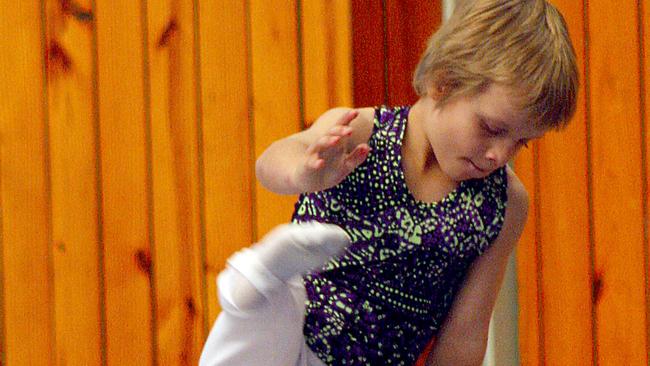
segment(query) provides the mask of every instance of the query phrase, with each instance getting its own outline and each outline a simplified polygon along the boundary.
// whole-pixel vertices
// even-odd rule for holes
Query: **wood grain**
[[[53,293],[51,255],[51,201],[48,172],[47,121],[44,66],[45,46],[44,14],[39,2],[14,2],[2,0],[0,4],[1,11],[12,15],[0,17],[0,48],[5,51],[0,58],[0,97],[3,102],[0,111],[0,202],[2,231],[0,235],[2,283],[2,302],[0,306],[0,316],[2,320],[2,362],[8,365],[29,364],[40,365],[53,364],[54,336]]]
[[[96,81],[94,51],[94,25],[91,1],[78,1],[75,8],[65,6],[59,1],[48,0],[47,5],[48,88],[48,107],[50,139],[52,208],[52,229],[55,299],[56,339],[55,356],[57,365],[83,364],[98,365],[102,363],[102,327],[99,249],[98,177],[95,85]]]
[[[355,106],[362,107],[375,106],[388,103],[388,96],[386,74],[387,45],[384,39],[384,23],[385,19],[383,1],[369,0],[358,0],[352,2],[353,68],[353,84],[354,90],[353,94]]]
[[[388,101],[389,105],[406,105],[413,104],[418,98],[412,85],[413,74],[422,54],[426,49],[427,40],[442,23],[442,1],[394,0],[386,0],[386,10],[387,66]]]
[[[539,209],[541,260],[543,264],[542,283],[545,362],[550,365],[568,364],[573,365],[583,365],[592,364],[593,355],[592,324],[592,313],[591,248],[589,235],[588,174],[587,149],[587,125],[585,105],[584,31],[583,8],[582,2],[567,0],[554,0],[555,4],[565,17],[576,53],[582,87],[579,92],[577,111],[568,128],[558,133],[550,132],[539,143],[539,199],[541,203]]]
[[[249,112],[251,98],[249,84],[250,55],[248,51],[248,11],[242,2],[201,0],[199,4],[200,43],[201,109],[202,148],[204,177],[205,247],[206,272],[204,281],[207,294],[206,303],[208,325],[212,324],[219,311],[216,293],[216,276],[224,268],[226,259],[237,250],[250,245],[253,239],[254,221],[253,217],[252,170],[253,157],[251,116]]]
[[[192,2],[162,1],[149,3],[147,16],[149,73],[151,102],[152,171],[154,235],[155,250],[154,259],[156,293],[157,365],[196,365],[205,339],[202,311],[203,287],[201,243],[198,150],[197,140],[196,85],[194,61],[194,11]]]
[[[592,162],[595,259],[595,276],[598,281],[596,300],[596,310],[598,363],[605,364],[647,365],[647,347],[645,286],[642,209],[639,203],[643,199],[641,187],[641,142],[639,72],[638,6],[633,2],[614,3],[599,0],[589,2],[589,54],[591,87],[590,91],[591,126]]]
[[[297,132],[302,128],[300,112],[300,100],[298,80],[297,15],[295,0],[278,3],[273,3],[257,0],[251,0],[250,11],[252,66],[252,91],[254,98],[253,109],[255,157],[259,156],[272,142]],[[256,182],[255,198],[256,228],[257,238],[262,236],[275,226],[290,221],[296,196],[282,196],[269,192]]]
[[[152,364],[156,355],[153,318],[153,275],[152,240],[151,163],[149,121],[147,106],[149,102],[145,87],[145,28],[142,3],[138,1],[119,0],[115,1],[98,1],[96,5],[98,63],[98,83],[100,130],[103,245],[107,345],[106,350],[107,363],[117,365],[137,364],[142,365]]]
[[[301,59],[303,70],[303,101],[305,126],[309,126],[323,113],[331,108],[339,106],[352,106],[351,70],[352,56],[350,27],[351,17],[349,0],[325,1],[309,1],[301,0],[301,12],[300,16],[302,41],[302,55]]]

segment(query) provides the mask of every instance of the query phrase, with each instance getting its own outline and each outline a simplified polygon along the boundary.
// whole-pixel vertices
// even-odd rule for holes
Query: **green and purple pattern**
[[[328,190],[301,195],[295,206],[293,221],[316,221],[334,223],[344,228],[354,241],[344,255],[328,263],[322,270],[308,274],[304,279],[308,299],[304,332],[308,346],[328,365],[412,365],[443,323],[470,264],[489,247],[499,233],[503,223],[507,198],[507,174],[505,166],[483,179],[464,181],[440,201],[433,203],[418,202],[407,189],[401,165],[401,148],[409,107],[377,107],[375,115],[374,128],[369,143],[372,150],[365,162],[354,170],[342,183]]]

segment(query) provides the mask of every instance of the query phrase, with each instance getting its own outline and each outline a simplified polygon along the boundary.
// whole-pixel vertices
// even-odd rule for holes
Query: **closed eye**
[[[481,118],[480,122],[481,128],[490,135],[493,136],[498,136],[503,131],[500,131],[493,129],[486,123]]]

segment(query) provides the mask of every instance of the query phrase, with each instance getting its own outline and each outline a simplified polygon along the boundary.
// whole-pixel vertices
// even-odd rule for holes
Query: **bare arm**
[[[528,196],[522,184],[510,169],[508,169],[508,203],[503,227],[498,237],[488,250],[475,260],[468,272],[462,287],[455,299],[449,314],[436,340],[435,346],[427,359],[426,366],[448,366],[481,365],[483,361],[488,338],[489,323],[496,300],[504,275],[508,259],[522,232],[526,221],[528,204]]]
[[[372,130],[372,118],[368,119],[368,109],[356,110],[345,108],[335,108],[326,112],[308,129],[277,141],[270,145],[256,161],[256,171],[257,177],[262,185],[271,191],[282,194],[293,194],[327,189],[339,183],[355,168],[364,161],[370,151],[367,142]]]

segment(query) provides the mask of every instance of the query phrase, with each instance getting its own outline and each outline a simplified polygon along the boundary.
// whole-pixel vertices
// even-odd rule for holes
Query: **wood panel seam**
[[[52,203],[52,189],[50,139],[49,122],[50,124],[49,103],[48,79],[47,50],[48,46],[47,31],[47,19],[46,0],[40,0],[40,7],[41,52],[42,102],[41,106],[43,113],[42,127],[43,131],[43,166],[45,198],[46,220],[47,224],[46,233],[47,256],[46,260],[47,266],[46,272],[48,277],[47,285],[48,303],[50,307],[48,310],[50,322],[49,332],[51,349],[49,356],[50,361],[55,365],[57,352],[56,310],[55,301],[55,278],[53,252],[53,237],[52,226],[53,222]]]
[[[302,4],[304,0],[297,0],[295,4],[296,22],[297,59],[298,95],[299,125],[300,130],[304,130],[306,126],[305,119],[305,105],[304,101],[305,93],[305,73],[303,64],[304,60],[303,54],[304,50],[303,30],[302,21]]]
[[[107,346],[108,342],[107,335],[106,295],[104,230],[103,205],[103,195],[101,175],[102,170],[101,149],[101,135],[100,120],[99,97],[99,84],[98,77],[99,73],[98,52],[97,13],[96,0],[91,0],[91,8],[94,15],[92,23],[92,92],[94,135],[95,175],[97,214],[97,247],[98,277],[99,310],[100,330],[100,358],[102,366],[106,366],[108,361]]]
[[[535,214],[534,219],[534,237],[537,277],[536,275],[537,287],[537,310],[538,332],[538,357],[540,365],[545,365],[544,322],[544,308],[543,300],[544,296],[543,289],[543,271],[541,233],[541,219],[540,214],[541,202],[540,191],[541,193],[540,180],[539,151],[541,142],[537,141],[533,153],[533,179],[534,199],[533,201]]]
[[[198,197],[199,236],[200,265],[199,272],[201,285],[200,286],[202,306],[202,325],[203,331],[202,340],[205,340],[209,331],[208,308],[208,291],[206,282],[207,250],[207,239],[205,217],[205,171],[204,146],[203,141],[204,137],[203,128],[203,103],[201,63],[200,11],[199,0],[193,0],[193,23],[194,61],[195,97],[195,116],[196,130],[197,158]]]
[[[145,154],[145,163],[146,167],[145,182],[147,216],[148,258],[156,258],[155,251],[155,232],[153,178],[153,154],[151,103],[151,90],[150,69],[149,65],[150,59],[149,54],[148,7],[147,0],[141,0],[140,7],[141,34],[143,57],[142,65],[143,71],[143,99]],[[158,366],[158,346],[157,313],[156,274],[156,269],[157,265],[156,261],[153,261],[146,272],[149,280],[149,289],[151,321],[150,326],[151,348],[152,366]]]
[[[650,324],[648,320],[650,315],[650,280],[649,276],[650,264],[649,242],[648,213],[648,174],[647,170],[648,163],[647,158],[648,152],[646,149],[647,132],[646,125],[646,93],[645,88],[646,84],[644,62],[645,56],[645,36],[644,28],[646,19],[644,17],[643,1],[637,1],[638,20],[639,54],[639,79],[640,117],[641,121],[640,126],[641,162],[641,204],[643,223],[643,242],[644,264],[645,288],[646,314],[646,361],[650,363]]]
[[[589,248],[590,270],[590,280],[595,281],[595,250],[594,227],[594,214],[592,165],[593,162],[591,140],[591,87],[589,75],[590,75],[589,48],[590,39],[589,26],[589,0],[583,0],[583,23],[584,43],[583,47],[584,71],[585,105],[585,135],[587,154],[587,196],[588,218],[588,236]],[[594,366],[598,366],[598,328],[596,303],[593,300],[591,304],[592,332],[592,361]],[[594,289],[592,283],[592,299],[594,296]]]
[[[248,105],[249,141],[249,153],[248,170],[252,173],[249,182],[250,199],[249,203],[251,212],[250,220],[249,224],[251,229],[251,236],[252,242],[256,242],[259,234],[257,228],[258,217],[257,206],[253,203],[257,202],[256,176],[255,171],[255,148],[256,144],[255,127],[255,113],[253,91],[253,80],[252,76],[253,72],[252,31],[252,20],[250,0],[245,0],[245,24],[246,30],[247,80]]]

